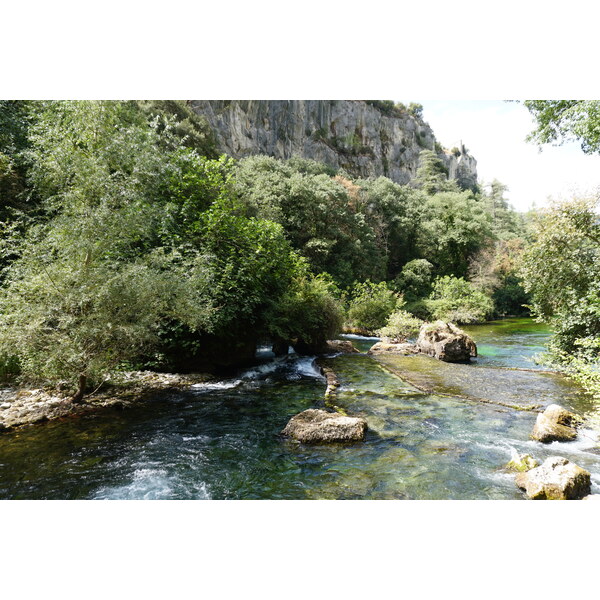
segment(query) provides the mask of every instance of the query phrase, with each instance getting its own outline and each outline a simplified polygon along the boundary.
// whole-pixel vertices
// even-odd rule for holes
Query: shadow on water
[[[592,432],[586,432],[575,442],[544,446],[528,439],[537,414],[449,397],[438,393],[479,393],[518,402],[555,401],[583,413],[587,402],[576,387],[553,375],[496,369],[483,355],[478,365],[448,365],[423,357],[385,357],[390,368],[429,384],[436,391],[426,394],[383,368],[375,359],[364,355],[343,355],[329,359],[341,382],[335,402],[350,413],[364,416],[370,425],[365,444],[310,446],[280,438],[279,433],[292,415],[311,407],[322,406],[325,382],[310,358],[288,357],[260,365],[224,382],[200,385],[186,392],[158,396],[152,401],[127,411],[105,413],[6,432],[0,436],[0,498],[188,499],[281,498],[515,499],[524,497],[514,485],[514,477],[501,468],[511,457],[511,447],[542,460],[553,453],[565,456],[593,473],[593,492],[600,491],[600,456],[593,450],[598,444]],[[509,346],[529,365],[527,352],[545,341],[538,329],[527,332],[527,322],[469,329],[497,351],[496,357],[510,354]]]

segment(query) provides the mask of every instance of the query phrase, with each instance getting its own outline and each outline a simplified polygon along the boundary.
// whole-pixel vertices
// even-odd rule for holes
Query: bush
[[[388,337],[393,339],[399,343],[413,337],[418,333],[423,321],[415,317],[405,310],[398,310],[390,315],[386,326],[382,328],[378,331],[378,335],[382,337]]]
[[[386,283],[382,282],[378,284],[367,281],[355,285],[349,305],[347,313],[348,324],[351,326],[368,330],[373,331],[385,326],[390,315],[403,304],[402,298],[397,294],[388,288]]]
[[[430,293],[433,268],[433,265],[425,259],[417,259],[407,262],[403,267],[401,272],[396,278],[394,284],[403,294],[404,298],[408,301],[413,301],[426,296]]]
[[[286,293],[273,309],[268,319],[269,335],[275,340],[279,340],[299,342],[317,352],[321,349],[326,340],[334,338],[340,331],[343,320],[343,312],[341,303],[336,296],[338,290],[328,277],[324,275],[312,277],[307,271],[304,275],[296,278]]]
[[[427,303],[431,316],[436,319],[458,323],[473,323],[485,321],[493,312],[493,303],[491,299],[466,280],[452,276],[444,276],[435,280],[433,290]]]

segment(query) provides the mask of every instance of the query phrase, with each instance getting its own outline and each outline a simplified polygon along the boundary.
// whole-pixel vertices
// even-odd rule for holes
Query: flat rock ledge
[[[524,490],[530,499],[566,500],[573,499],[582,499],[589,495],[591,490],[591,476],[589,472],[565,458],[555,456],[547,458],[541,466],[516,475],[515,480],[518,487]]]
[[[371,355],[386,354],[393,354],[408,355],[418,353],[418,351],[415,345],[410,343],[397,343],[381,341],[372,346],[367,353]]]
[[[68,393],[61,391],[47,389],[19,388],[7,388],[0,390],[0,431],[8,430],[25,425],[39,423],[74,415],[82,415],[106,408],[123,409],[143,401],[158,391],[185,389],[196,383],[205,382],[211,377],[205,374],[175,374],[140,371],[119,374],[118,378],[110,382],[106,389],[84,397],[83,403],[73,404]]]
[[[544,443],[549,443],[555,441],[571,441],[577,437],[577,431],[575,427],[579,420],[577,416],[558,405],[552,404],[547,407],[544,412],[539,414],[533,429],[531,436],[532,439]]]
[[[309,444],[364,441],[368,423],[363,418],[346,416],[317,409],[308,409],[292,417],[281,433],[283,435],[297,440],[301,442]]]

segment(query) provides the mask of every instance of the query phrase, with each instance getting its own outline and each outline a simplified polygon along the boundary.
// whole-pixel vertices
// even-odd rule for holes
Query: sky
[[[559,146],[544,145],[541,153],[535,144],[526,142],[525,138],[534,128],[533,121],[528,110],[520,103],[488,100],[482,101],[424,101],[412,99],[403,103],[418,102],[423,105],[423,118],[432,128],[437,140],[446,148],[457,147],[461,140],[476,160],[479,180],[489,184],[494,178],[509,186],[505,196],[518,211],[526,211],[534,205],[540,207],[547,205],[549,197],[558,199],[592,191],[600,187],[600,156],[586,156],[577,143],[570,143]]]

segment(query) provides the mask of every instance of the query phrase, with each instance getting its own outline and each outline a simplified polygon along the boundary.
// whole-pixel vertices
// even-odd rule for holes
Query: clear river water
[[[369,428],[364,444],[306,446],[278,435],[291,416],[310,407],[323,407],[325,382],[312,358],[293,355],[278,359],[263,351],[263,363],[228,380],[195,386],[184,392],[157,395],[154,400],[124,411],[112,411],[5,432],[0,435],[0,499],[30,499],[524,499],[523,493],[514,485],[514,475],[503,469],[514,451],[530,453],[541,462],[550,455],[564,456],[592,472],[592,493],[600,493],[600,445],[597,432],[585,428],[574,442],[543,444],[528,439],[538,413],[517,408],[558,403],[584,416],[596,408],[576,385],[555,374],[543,372],[533,361],[550,335],[544,326],[527,319],[512,319],[465,328],[477,342],[480,356],[469,365],[446,364],[424,356],[388,356],[376,358],[364,354],[342,355],[328,358],[341,383],[334,403],[351,414],[366,417]],[[363,353],[376,340],[348,336]]]

